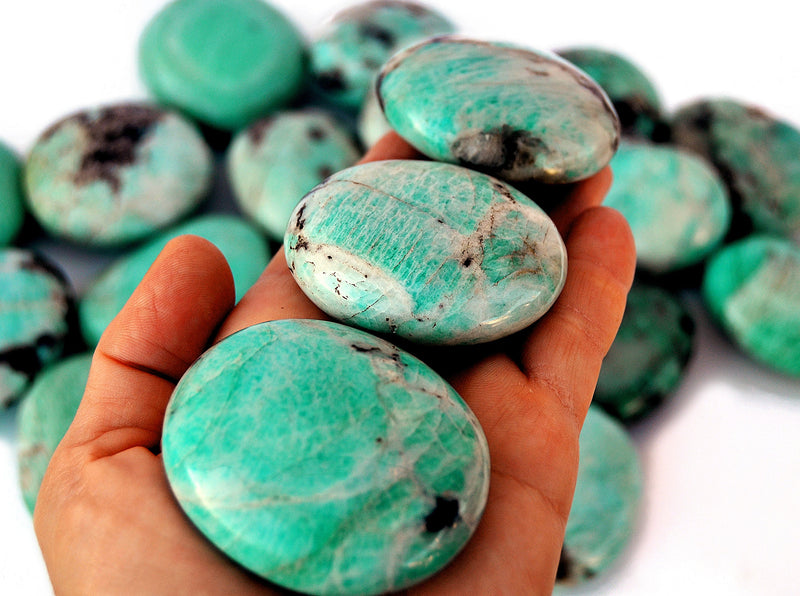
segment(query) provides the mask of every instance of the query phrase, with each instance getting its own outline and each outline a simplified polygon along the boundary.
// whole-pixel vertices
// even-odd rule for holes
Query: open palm
[[[234,309],[233,279],[223,256],[209,243],[197,237],[180,237],[167,246],[128,303],[103,336],[96,351],[84,399],[73,424],[54,455],[39,494],[33,521],[56,594],[267,594],[280,592],[232,563],[204,539],[183,514],[169,489],[158,448],[166,405],[177,380],[208,345],[244,327],[267,320],[291,318],[327,318],[298,290],[280,253]],[[408,592],[416,594],[545,594],[552,590],[577,472],[578,438],[603,358],[617,330],[634,271],[634,248],[627,225],[618,213],[599,206],[611,180],[606,170],[577,186],[552,215],[568,246],[569,271],[565,288],[551,311],[528,331],[508,340],[468,350],[440,350],[422,358],[445,375],[477,415],[488,439],[492,465],[489,499],[483,519],[473,539],[445,570]],[[395,135],[388,135],[364,159],[415,158],[413,150]]]

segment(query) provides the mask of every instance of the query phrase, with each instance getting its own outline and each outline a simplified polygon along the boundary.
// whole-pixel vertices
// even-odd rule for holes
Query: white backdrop
[[[595,594],[798,594],[800,575],[800,383],[769,371],[740,356],[706,320],[697,302],[694,310],[700,317],[696,354],[679,393],[657,416],[634,431],[645,472],[644,500],[638,531],[624,557],[612,571],[580,592]],[[763,0],[756,5],[727,3],[723,13],[719,3],[682,0],[660,5],[618,0],[599,2],[569,0],[547,3],[504,0],[468,4],[454,0],[428,1],[456,21],[463,33],[488,39],[513,41],[544,49],[591,44],[623,52],[636,61],[655,81],[670,109],[699,96],[725,95],[761,105],[800,126],[800,58],[796,40],[796,23],[783,0]],[[96,104],[146,96],[136,74],[136,43],[144,24],[164,4],[164,0],[4,0],[0,6],[0,138],[22,154],[45,127],[66,113]],[[52,591],[16,484],[14,410],[0,413],[0,594],[41,595]],[[344,2],[333,0],[300,1],[275,1],[309,36]]]

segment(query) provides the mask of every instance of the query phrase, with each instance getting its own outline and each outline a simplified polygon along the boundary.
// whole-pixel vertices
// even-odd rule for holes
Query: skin
[[[159,451],[164,412],[175,383],[207,346],[242,328],[263,321],[288,318],[327,318],[298,290],[280,252],[235,309],[232,277],[224,258],[214,246],[199,237],[183,236],[169,243],[130,300],[104,334],[96,350],[85,396],[74,422],[51,461],[35,508],[34,525],[56,594],[242,595],[282,593],[235,565],[206,541],[184,516],[168,487]],[[592,396],[602,360],[619,326],[635,266],[634,244],[625,220],[615,211],[599,206],[612,180],[608,169],[576,186],[552,215],[569,248],[569,275],[563,292],[551,311],[531,328],[507,340],[468,349],[413,350],[442,372],[478,416],[490,445],[492,465],[489,501],[482,521],[472,540],[447,568],[411,590],[407,594],[461,595],[466,585],[472,594],[549,594],[552,590],[577,473],[579,433]],[[419,156],[396,135],[386,135],[364,159],[411,158]]]

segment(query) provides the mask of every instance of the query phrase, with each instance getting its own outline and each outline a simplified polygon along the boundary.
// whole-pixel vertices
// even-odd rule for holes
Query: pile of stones
[[[183,377],[167,409],[162,448],[170,485],[189,518],[234,560],[275,583],[307,593],[377,593],[410,586],[442,568],[466,543],[480,520],[488,495],[489,450],[478,421],[460,397],[428,365],[372,333],[417,344],[462,345],[499,340],[531,325],[556,302],[568,272],[565,246],[548,214],[518,188],[574,184],[611,165],[616,179],[604,203],[621,211],[632,227],[637,249],[637,276],[617,339],[606,358],[581,438],[579,477],[559,567],[559,584],[577,583],[596,576],[616,560],[635,528],[642,483],[640,464],[626,428],[648,417],[677,389],[692,352],[694,323],[680,296],[697,288],[714,320],[746,354],[784,374],[800,375],[800,130],[757,108],[728,99],[701,100],[668,115],[648,77],[623,56],[596,48],[563,49],[559,54],[457,37],[450,19],[417,4],[377,0],[340,12],[309,45],[284,15],[260,0],[175,0],[154,17],[140,37],[140,72],[154,100],[92,107],[56,122],[36,139],[24,161],[0,146],[0,405],[19,403],[20,482],[30,511],[50,457],[76,412],[85,386],[94,346],[168,240],[182,234],[197,234],[217,244],[231,266],[238,299],[253,284],[280,242],[298,286],[337,323],[282,321],[248,327],[209,350]],[[116,251],[120,256],[78,297],[57,268],[29,247],[42,234],[90,251]],[[432,161],[391,161],[353,166],[368,146],[393,129]],[[240,214],[197,213],[215,185],[215,159],[222,162]],[[243,460],[236,449],[223,454],[204,438],[209,420],[215,420],[217,442],[263,447],[264,457]],[[324,541],[356,514],[360,524],[339,536],[337,546],[310,557],[300,534]],[[333,488],[349,496],[337,509],[313,500]],[[343,553],[364,551],[368,544],[374,562],[349,562]],[[280,430],[292,419],[292,438]],[[235,394],[237,408],[222,407]]]

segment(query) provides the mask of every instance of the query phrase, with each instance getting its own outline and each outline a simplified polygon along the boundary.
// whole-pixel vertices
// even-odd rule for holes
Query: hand
[[[74,422],[53,457],[39,494],[34,523],[49,573],[58,594],[275,594],[279,591],[235,565],[206,541],[184,516],[169,489],[159,453],[162,423],[168,399],[179,378],[208,345],[244,327],[266,320],[290,318],[327,318],[298,290],[280,252],[235,308],[232,278],[224,258],[209,242],[187,235],[168,244],[130,300],[104,334],[96,350],[86,392]],[[635,260],[633,242],[627,224],[617,212],[598,206],[611,183],[608,169],[575,187],[568,200],[552,214],[569,248],[569,270],[566,286],[549,314],[516,338],[470,349],[470,366],[456,368],[441,358],[434,362],[475,412],[488,438],[492,464],[489,500],[482,522],[467,547],[445,570],[408,592],[414,594],[546,594],[552,590],[577,472],[578,436],[593,393],[602,360],[616,333],[632,279]],[[396,135],[387,135],[364,159],[411,158],[418,155]]]

